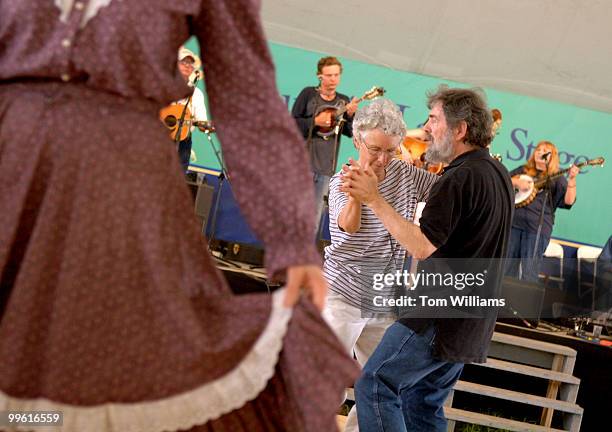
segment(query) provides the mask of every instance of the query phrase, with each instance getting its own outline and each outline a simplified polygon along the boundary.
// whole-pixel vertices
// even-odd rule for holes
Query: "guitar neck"
[[[338,117],[342,115],[346,112],[348,104],[344,104],[342,107],[338,108],[336,115]],[[357,105],[365,99],[365,95],[356,100]]]
[[[561,170],[554,174],[549,176],[548,177],[537,181],[535,185],[536,187],[540,188],[545,185],[547,180],[552,180],[564,175],[565,174],[570,171],[571,167],[570,168],[566,168]],[[580,163],[575,165],[579,169],[587,165],[589,165],[589,162],[584,162]]]

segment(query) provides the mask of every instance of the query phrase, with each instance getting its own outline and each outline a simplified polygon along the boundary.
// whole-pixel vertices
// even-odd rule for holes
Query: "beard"
[[[453,146],[451,132],[448,130],[441,140],[437,140],[432,136],[427,150],[425,156],[425,160],[430,163],[436,164],[443,163],[447,163],[452,160],[453,152]]]

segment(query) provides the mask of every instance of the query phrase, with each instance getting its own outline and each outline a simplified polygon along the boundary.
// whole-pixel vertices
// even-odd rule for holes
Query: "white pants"
[[[363,367],[380,342],[386,330],[395,320],[391,318],[362,318],[360,309],[350,305],[338,294],[330,293],[322,313],[323,317],[343,344],[351,356],[354,354],[359,364]],[[354,432],[358,431],[357,411],[355,405],[349,413],[344,432]]]

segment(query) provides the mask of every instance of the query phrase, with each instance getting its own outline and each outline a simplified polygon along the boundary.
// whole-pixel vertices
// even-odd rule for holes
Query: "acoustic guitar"
[[[435,164],[430,163],[425,160],[425,154],[427,150],[428,144],[427,142],[413,136],[406,136],[400,146],[398,158],[408,162],[411,162],[415,167],[424,169],[434,174],[441,174],[444,167],[443,163]],[[404,157],[403,154],[408,154],[410,157]]]
[[[347,104],[345,104],[340,107],[329,105],[322,105],[315,114],[315,117],[323,113],[325,121],[329,122],[329,126],[323,127],[318,126],[317,134],[321,137],[327,140],[336,133],[336,126],[346,111]],[[365,92],[363,96],[357,100],[358,104],[364,100],[370,100],[385,94],[385,88],[374,86],[369,91]]]
[[[212,133],[215,132],[215,128],[212,122],[208,121],[197,121],[193,119],[191,112],[184,104],[172,104],[160,110],[160,119],[170,132],[170,137],[176,141],[176,134],[177,136],[180,122],[183,125],[180,129],[180,136],[178,141],[183,141],[188,137],[192,126],[197,127],[208,133]],[[181,118],[183,114],[184,110],[184,116],[181,122]]]
[[[546,184],[548,180],[554,179],[563,175],[569,171],[571,167],[570,168],[564,169],[550,176],[540,179],[535,179],[527,174],[523,174],[512,177],[529,181],[530,185],[528,189],[522,190],[515,188],[515,207],[518,208],[524,207],[532,203],[538,193]],[[576,164],[576,167],[581,168],[585,166],[603,166],[605,161],[603,157],[599,157],[582,163]]]

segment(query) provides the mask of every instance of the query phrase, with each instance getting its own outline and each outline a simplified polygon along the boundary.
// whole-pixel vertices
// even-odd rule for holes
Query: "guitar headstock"
[[[591,166],[601,165],[602,167],[604,164],[605,160],[603,157],[599,157],[588,161],[587,164]]]
[[[193,125],[197,127],[203,132],[212,133],[216,132],[216,130],[215,126],[212,121],[198,121],[193,123]]]
[[[386,91],[385,90],[384,88],[376,86],[374,86],[368,91],[364,94],[363,99],[370,100],[384,95]]]

